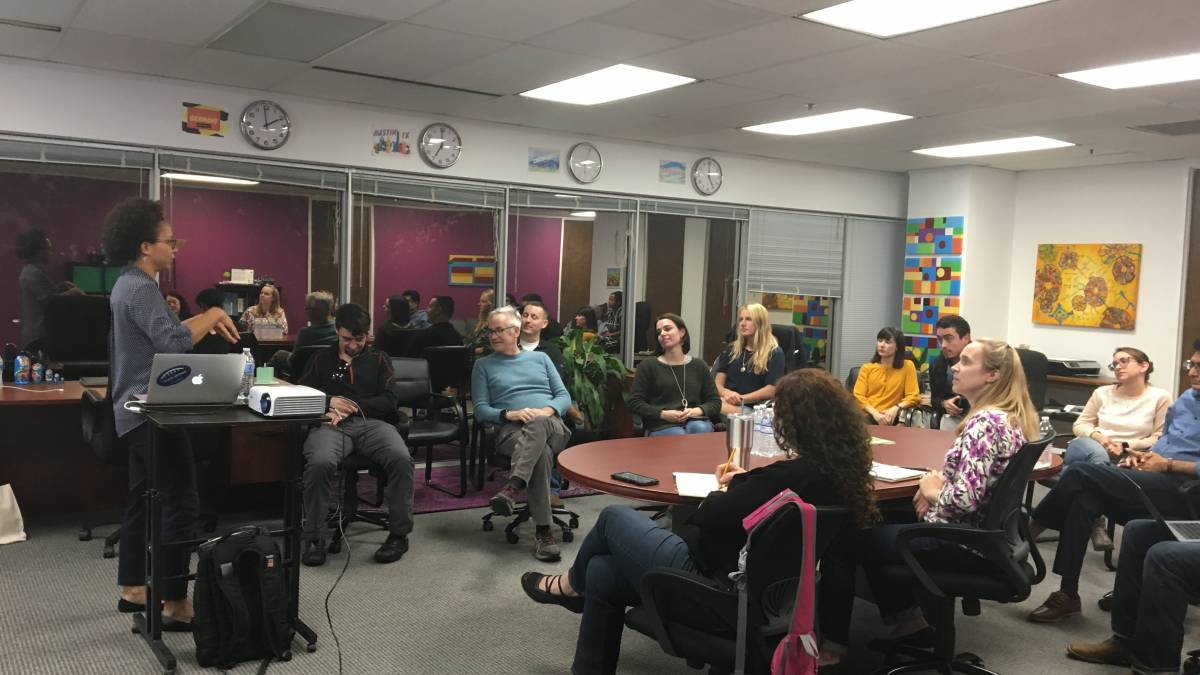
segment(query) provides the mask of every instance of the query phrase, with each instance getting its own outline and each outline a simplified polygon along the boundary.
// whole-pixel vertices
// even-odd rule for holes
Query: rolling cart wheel
[[[512,532],[506,532],[506,541],[510,544],[515,544],[519,542],[519,537],[516,533]]]
[[[564,543],[569,543],[573,541],[574,535],[572,531],[568,529],[562,532],[561,538]]]
[[[490,521],[482,521],[482,530],[486,532],[493,531],[494,529],[494,524]]]

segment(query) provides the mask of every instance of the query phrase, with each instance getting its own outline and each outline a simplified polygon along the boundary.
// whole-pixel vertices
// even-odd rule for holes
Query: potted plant
[[[589,428],[598,429],[603,421],[605,414],[611,410],[613,404],[609,400],[610,387],[609,383],[610,377],[615,377],[618,384],[616,391],[621,391],[620,384],[628,370],[617,355],[606,353],[598,341],[584,338],[583,331],[576,331],[572,334],[554,339],[563,352],[564,362],[565,385]]]

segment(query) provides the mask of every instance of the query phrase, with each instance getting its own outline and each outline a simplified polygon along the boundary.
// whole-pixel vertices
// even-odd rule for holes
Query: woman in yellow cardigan
[[[867,413],[870,422],[885,425],[893,425],[902,409],[919,405],[920,395],[916,370],[912,362],[905,358],[904,335],[895,327],[884,327],[877,333],[877,347],[871,361],[862,366],[854,386],[854,396]]]

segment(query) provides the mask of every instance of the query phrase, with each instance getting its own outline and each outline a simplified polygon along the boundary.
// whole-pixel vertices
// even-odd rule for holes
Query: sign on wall
[[[1032,317],[1035,323],[1063,326],[1080,326],[1130,331],[1135,328],[1142,252],[1142,244],[1039,244],[1037,251]]]
[[[381,128],[372,129],[372,154],[376,155],[383,154],[398,156],[407,156],[411,153],[410,132],[397,129]]]
[[[228,131],[228,112],[215,106],[210,106],[198,103],[182,102],[182,116],[181,130],[186,133],[207,136],[223,137]]]
[[[448,261],[448,285],[455,286],[493,287],[495,283],[495,274],[496,266],[495,257],[491,255],[459,255],[451,254]]]
[[[910,218],[906,224],[901,330],[908,338],[909,349],[924,371],[941,352],[935,334],[936,323],[941,316],[960,313],[960,304],[965,221],[961,215],[948,217]]]

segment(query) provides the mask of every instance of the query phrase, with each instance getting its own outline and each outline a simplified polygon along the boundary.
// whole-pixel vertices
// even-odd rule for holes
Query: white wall
[[[969,190],[964,231],[964,248],[962,262],[964,276],[961,288],[961,312],[971,325],[973,334],[980,337],[998,337],[1002,339],[1008,334],[1008,313],[1005,309],[1011,304],[1010,291],[1012,265],[1013,219],[1017,178],[1017,173],[981,167],[971,167],[969,171]]]
[[[608,267],[620,267],[625,272],[626,259],[625,252],[625,236],[629,217],[625,214],[606,212],[598,212],[593,224],[592,259],[589,304],[595,306],[606,302],[609,294],[613,290],[626,290],[624,276],[621,289],[608,289],[606,276]]]
[[[1141,347],[1157,364],[1154,382],[1174,393],[1180,374],[1174,364],[1180,360],[1179,341],[1186,249],[1189,166],[1187,162],[1173,161],[1086,168],[1023,172],[1017,175],[1011,250],[1011,278],[1007,333],[1011,344],[1026,343],[1049,356],[1089,359],[1108,364],[1115,346]],[[1034,325],[1031,318],[1036,250],[1038,243],[1126,243],[1143,243],[1143,255],[1135,330],[1131,332],[1087,328]]]
[[[691,353],[700,356],[704,354],[704,302],[706,295],[706,275],[708,232],[709,221],[703,218],[684,218],[684,231],[681,306],[680,315],[691,329]]]
[[[904,228],[902,223],[855,219],[850,219],[846,226],[843,278],[843,296],[836,306],[831,339],[836,343],[829,369],[841,380],[845,379],[851,368],[869,360],[874,352],[875,338],[881,327],[899,325],[902,291]]]
[[[690,163],[707,152],[642,143],[620,142],[515,126],[456,119],[305,98],[299,96],[0,58],[0,90],[8,93],[0,110],[0,132],[51,136],[360,167],[539,186],[580,189],[563,171],[553,175],[527,171],[527,147],[558,147],[564,154],[575,141],[593,140],[604,155],[604,171],[590,190],[694,200],[703,200],[690,186],[658,183],[658,160],[675,159]],[[905,174],[844,168],[718,153],[725,175],[724,187],[710,201],[895,217],[903,213],[908,188]],[[410,156],[371,155],[372,128],[404,128],[416,135],[426,124],[440,119],[452,122],[463,137],[465,150],[455,166],[441,172],[427,168],[414,151]],[[262,97],[278,101],[288,111],[294,126],[292,137],[284,147],[270,152],[256,151],[240,137],[235,120],[247,104]],[[230,133],[224,137],[203,137],[180,131],[182,100],[217,106],[231,113]]]

